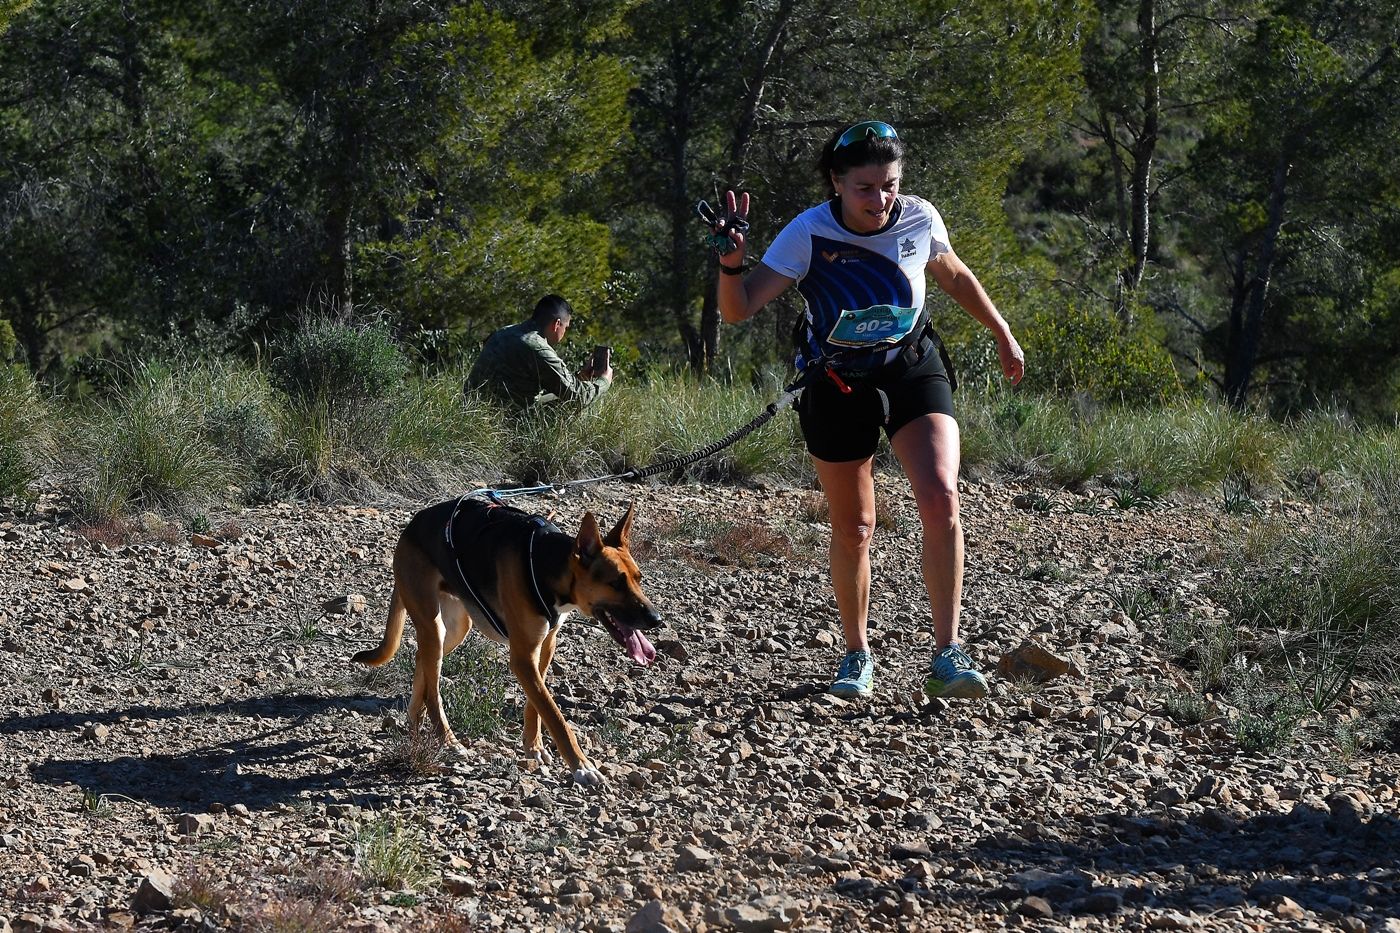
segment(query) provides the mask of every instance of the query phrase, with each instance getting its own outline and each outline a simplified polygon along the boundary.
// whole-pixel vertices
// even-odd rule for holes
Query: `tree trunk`
[[[1130,294],[1138,290],[1144,275],[1150,239],[1151,177],[1160,126],[1160,108],[1161,104],[1159,47],[1155,13],[1156,0],[1140,0],[1138,22],[1141,46],[1139,60],[1143,99],[1142,125],[1132,147],[1130,256],[1131,260],[1122,277]],[[1127,315],[1126,302],[1119,315]]]
[[[1292,145],[1286,142],[1276,161],[1270,185],[1266,226],[1261,235],[1252,273],[1247,280],[1237,282],[1230,316],[1229,339],[1226,350],[1225,394],[1228,402],[1235,408],[1243,407],[1247,399],[1254,368],[1258,358],[1268,287],[1277,255],[1277,242],[1285,217],[1287,181],[1291,168]]]
[[[724,180],[729,186],[740,185],[757,118],[757,111],[761,103],[773,58],[782,43],[797,0],[782,0],[755,59],[755,67],[731,138],[729,162],[725,169]],[[717,354],[720,334],[720,318],[717,299],[717,260],[711,257],[708,263],[707,285],[702,305],[700,336],[704,370],[711,369]]]
[[[687,156],[692,124],[691,63],[684,49],[687,40],[677,32],[673,32],[671,42],[672,70],[676,82],[670,117],[670,205],[671,237],[670,302],[689,365],[697,374],[705,368],[705,357],[701,339],[690,318],[688,297],[690,284],[689,256],[694,225],[687,181]]]

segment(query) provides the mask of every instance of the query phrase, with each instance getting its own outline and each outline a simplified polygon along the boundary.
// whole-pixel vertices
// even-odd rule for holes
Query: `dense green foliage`
[[[230,352],[250,360],[309,311],[382,320],[411,347],[413,363],[460,362],[492,327],[519,318],[541,292],[563,293],[583,312],[575,339],[611,342],[636,378],[658,365],[737,374],[782,367],[797,298],[786,298],[749,324],[722,332],[713,297],[713,266],[691,208],[732,185],[752,192],[758,250],[799,210],[825,194],[812,161],[831,130],[868,115],[893,120],[910,146],[903,188],[934,200],[948,220],[955,247],[981,277],[1030,352],[1031,385],[1141,403],[1200,390],[1286,412],[1326,401],[1367,417],[1394,413],[1400,382],[1391,363],[1400,345],[1400,170],[1389,149],[1400,133],[1400,10],[1381,0],[1006,0],[970,5],[934,0],[907,2],[585,0],[565,6],[521,0],[165,4],[147,0],[32,0],[4,5],[0,55],[0,353],[10,326],[31,372],[60,381],[84,378],[84,356]],[[986,333],[937,292],[935,319],[972,384],[994,376]]]

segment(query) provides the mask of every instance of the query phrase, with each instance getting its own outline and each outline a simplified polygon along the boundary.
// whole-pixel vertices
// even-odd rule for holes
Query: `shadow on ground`
[[[901,893],[914,892],[938,904],[984,905],[988,901],[1003,901],[1012,910],[1028,895],[1044,899],[1055,914],[1111,914],[1140,907],[1200,915],[1249,904],[1273,909],[1285,897],[1330,921],[1353,916],[1369,922],[1400,915],[1400,874],[1393,857],[1400,849],[1400,821],[1388,813],[1365,818],[1344,807],[1338,813],[1300,803],[1290,813],[1262,814],[1240,822],[1218,809],[1184,820],[1161,815],[1098,814],[1074,826],[1039,828],[1034,840],[1011,834],[989,837],[966,851],[941,843],[937,857],[952,861],[957,870],[947,882],[921,882],[909,876],[897,883]],[[885,886],[849,877],[836,885],[838,893],[858,898],[883,897]]]
[[[305,798],[308,793],[335,788],[369,791],[382,783],[379,759],[329,765],[318,757],[326,753],[325,739],[298,737],[298,729],[317,716],[348,707],[370,714],[394,709],[398,701],[369,696],[333,697],[290,695],[178,707],[140,706],[100,712],[47,713],[28,717],[13,717],[0,724],[0,735],[45,730],[76,732],[88,723],[117,723],[124,717],[130,720],[242,717],[253,720],[252,731],[216,744],[141,757],[127,755],[105,758],[50,759],[30,767],[34,782],[53,786],[76,785],[98,795],[112,795],[161,807],[205,807],[212,802],[242,803],[254,809]],[[277,720],[268,726],[258,720]]]

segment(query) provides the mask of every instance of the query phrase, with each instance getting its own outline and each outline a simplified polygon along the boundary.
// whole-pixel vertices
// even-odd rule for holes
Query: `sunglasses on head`
[[[865,121],[854,125],[843,132],[838,138],[833,150],[842,148],[853,143],[867,139],[880,138],[892,138],[897,139],[898,135],[894,128],[888,124],[880,121]]]

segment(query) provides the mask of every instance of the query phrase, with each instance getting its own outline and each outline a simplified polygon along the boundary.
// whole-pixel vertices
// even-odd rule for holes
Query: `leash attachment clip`
[[[747,220],[731,213],[727,210],[717,210],[702,199],[695,204],[696,215],[711,231],[704,239],[705,244],[711,247],[721,256],[727,255],[738,247],[729,236],[730,232],[746,233],[751,225]]]

